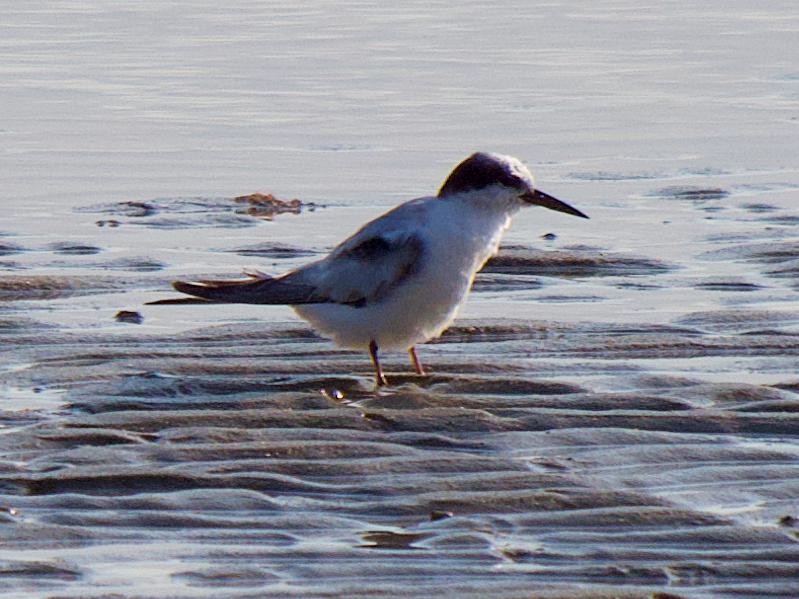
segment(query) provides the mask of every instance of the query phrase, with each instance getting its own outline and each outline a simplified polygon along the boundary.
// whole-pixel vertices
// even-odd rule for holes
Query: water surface
[[[4,11],[1,39],[0,276],[0,522],[0,586],[7,597],[526,596],[718,597],[795,596],[798,588],[799,216],[797,21],[792,3],[770,0],[757,5],[713,1],[694,8],[615,1],[589,7],[576,3],[276,3],[142,3],[124,8],[93,1],[19,5]],[[362,222],[402,200],[434,192],[454,164],[477,149],[517,154],[532,167],[542,188],[591,214],[590,222],[532,208],[518,215],[499,255],[481,273],[462,316],[441,339],[418,348],[431,376],[413,376],[404,354],[385,355],[391,388],[375,393],[367,356],[334,348],[281,306],[143,306],[168,294],[170,280],[181,277],[238,276],[244,267],[276,273],[320,256]],[[314,205],[270,221],[247,214],[233,198],[258,191]]]

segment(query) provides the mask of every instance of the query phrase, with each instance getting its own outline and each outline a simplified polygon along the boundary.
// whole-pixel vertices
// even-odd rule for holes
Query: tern
[[[510,225],[512,215],[525,206],[535,205],[587,219],[585,213],[535,188],[533,176],[522,162],[511,156],[479,151],[456,165],[436,195],[407,201],[364,225],[323,258],[275,277],[257,271],[237,280],[174,281],[173,288],[194,297],[159,301],[151,303],[195,303],[202,301],[217,303],[288,304],[320,333],[341,347],[369,351],[378,388],[388,384],[378,357],[378,350],[407,350],[416,374],[426,374],[414,346],[440,336],[452,323],[466,299],[476,274],[491,256],[496,254],[503,234]]]

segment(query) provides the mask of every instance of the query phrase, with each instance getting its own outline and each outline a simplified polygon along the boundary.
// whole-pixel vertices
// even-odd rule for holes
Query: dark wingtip
[[[145,305],[179,305],[198,304],[215,303],[213,299],[199,297],[194,290],[199,286],[193,283],[189,283],[181,281],[174,281],[171,286],[177,291],[194,297],[169,298],[160,300],[155,300],[150,302],[146,302]]]
[[[193,288],[197,286],[194,284],[181,281],[173,281],[172,286],[175,290],[179,292],[188,294],[193,296]]]
[[[171,286],[177,291],[194,297],[169,298],[147,302],[144,305],[181,305],[198,304],[217,303],[213,299],[197,296],[196,289],[204,287],[195,283],[189,283],[181,281],[174,281]]]
[[[179,298],[170,298],[146,302],[145,305],[191,305],[215,303],[215,301],[197,297],[183,297]]]

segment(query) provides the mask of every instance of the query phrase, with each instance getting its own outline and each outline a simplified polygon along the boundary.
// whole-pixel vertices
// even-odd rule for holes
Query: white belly
[[[439,226],[438,230],[426,236],[424,252],[420,268],[379,301],[359,308],[337,304],[314,304],[294,306],[295,311],[323,335],[329,337],[339,346],[355,349],[365,349],[373,339],[381,349],[404,350],[438,336],[452,323],[469,292],[474,276],[486,259],[495,253],[500,239],[509,221],[504,215],[494,223],[464,221],[461,215],[448,230]],[[448,219],[436,218],[439,225]]]
[[[445,281],[421,274],[412,280],[405,281],[380,301],[359,308],[337,304],[313,304],[293,307],[299,316],[307,320],[322,334],[329,337],[340,346],[355,349],[365,349],[373,339],[381,349],[404,350],[438,336],[449,326],[454,319],[469,290],[471,280],[465,277],[448,277]]]

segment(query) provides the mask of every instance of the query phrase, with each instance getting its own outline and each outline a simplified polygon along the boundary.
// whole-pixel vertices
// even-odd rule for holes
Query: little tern
[[[436,195],[407,201],[361,227],[323,258],[276,277],[257,272],[236,280],[175,281],[172,286],[178,291],[195,297],[156,301],[151,303],[185,303],[208,302],[289,305],[319,332],[343,348],[369,350],[377,387],[387,385],[377,350],[407,350],[416,374],[425,374],[414,346],[441,335],[455,319],[467,296],[477,272],[497,251],[503,234],[510,224],[512,215],[524,206],[535,205],[583,218],[589,217],[572,206],[535,188],[533,176],[523,163],[514,157],[479,151],[457,164]]]

